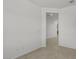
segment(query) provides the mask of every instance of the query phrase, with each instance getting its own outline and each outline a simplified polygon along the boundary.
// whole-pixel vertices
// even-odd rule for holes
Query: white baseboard
[[[59,44],[59,46],[69,48],[77,50],[76,49],[75,47],[68,46],[64,44]]]
[[[41,47],[37,47],[39,48],[34,48],[34,49],[27,51],[29,52],[24,52],[19,54],[13,58],[11,59],[15,59],[19,57],[32,52],[38,49],[43,48]]]

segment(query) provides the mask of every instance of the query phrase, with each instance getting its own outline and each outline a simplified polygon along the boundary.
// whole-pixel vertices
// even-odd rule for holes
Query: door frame
[[[54,13],[58,13],[58,14],[59,15],[59,10],[60,9],[50,8],[42,8],[42,47],[46,47],[46,14],[47,12]],[[58,20],[58,25],[59,23],[59,19]],[[59,36],[58,39],[59,41]],[[60,17],[58,16],[58,18]],[[58,26],[59,28],[59,25]]]

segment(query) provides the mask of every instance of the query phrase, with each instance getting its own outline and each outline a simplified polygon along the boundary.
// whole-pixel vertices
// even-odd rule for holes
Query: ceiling
[[[72,0],[30,0],[31,2],[41,7],[48,8],[61,8],[75,4],[76,3],[70,3],[68,2]]]

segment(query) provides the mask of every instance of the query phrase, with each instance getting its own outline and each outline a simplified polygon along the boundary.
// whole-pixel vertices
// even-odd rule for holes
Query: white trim
[[[42,47],[46,47],[46,13],[48,12],[55,13],[59,13],[60,9],[48,8],[42,8]],[[58,22],[59,24],[59,19]]]
[[[44,8],[42,8],[42,47],[46,47],[46,9]]]
[[[3,59],[3,0],[0,0],[0,59]]]
[[[26,52],[23,52],[12,58],[10,59],[15,59],[24,55],[27,55],[28,53],[32,53],[32,52],[37,50],[41,48],[42,47],[37,47],[39,48],[35,48]]]

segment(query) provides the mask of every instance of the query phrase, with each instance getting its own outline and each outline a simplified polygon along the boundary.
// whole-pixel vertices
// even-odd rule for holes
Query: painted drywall
[[[58,13],[46,13],[46,35],[47,39],[52,38],[56,38],[57,36],[57,25],[58,17]],[[52,14],[52,16],[49,15]]]
[[[3,51],[4,55],[4,59],[14,59],[14,58],[22,55],[29,52],[33,51],[33,50],[41,47],[41,41],[42,37],[41,37],[42,35],[41,30],[42,26],[41,28],[42,24],[41,13],[41,11],[40,7],[38,7],[31,3],[27,0],[4,0],[4,38],[3,36],[4,40],[4,47],[3,45],[4,49],[4,53]]]
[[[59,18],[59,45],[66,47],[72,48],[75,49],[76,47],[76,7],[74,6],[69,6],[71,7],[66,7],[62,9],[61,8],[59,15],[60,13]]]

